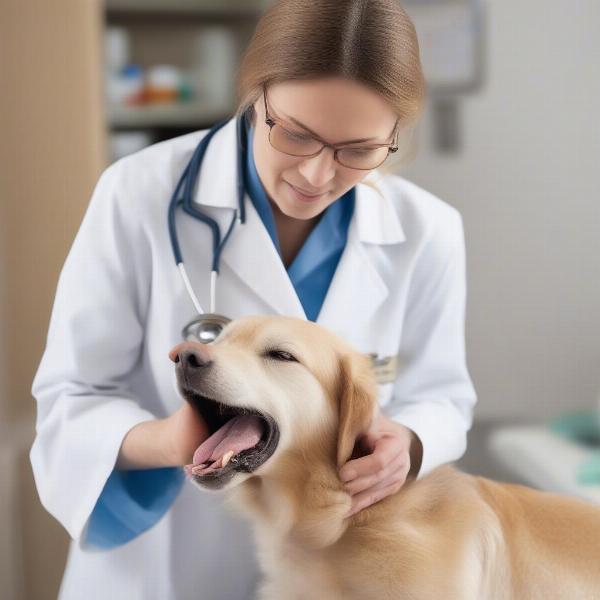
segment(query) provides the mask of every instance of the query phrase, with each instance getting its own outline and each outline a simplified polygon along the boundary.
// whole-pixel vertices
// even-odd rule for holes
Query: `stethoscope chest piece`
[[[215,341],[223,329],[231,320],[223,315],[212,313],[204,313],[197,318],[186,325],[182,331],[183,340],[209,344]]]

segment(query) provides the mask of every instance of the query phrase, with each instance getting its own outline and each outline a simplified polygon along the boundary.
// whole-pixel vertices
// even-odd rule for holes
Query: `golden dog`
[[[205,490],[225,490],[227,507],[241,512],[252,521],[260,565],[265,576],[258,596],[264,600],[405,600],[524,600],[533,599],[590,600],[600,597],[600,507],[580,500],[468,475],[446,464],[420,479],[407,481],[400,491],[345,519],[352,502],[337,474],[340,467],[351,457],[357,437],[367,430],[378,410],[377,387],[368,358],[322,326],[295,318],[252,316],[231,321],[212,345],[181,343],[171,350],[180,392],[203,415],[213,435],[196,450],[193,463],[185,468],[192,481]]]

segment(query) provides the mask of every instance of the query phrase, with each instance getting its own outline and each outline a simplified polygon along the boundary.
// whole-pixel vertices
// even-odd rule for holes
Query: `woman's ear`
[[[377,385],[369,357],[357,352],[343,355],[339,360],[338,401],[339,426],[338,431],[337,458],[337,468],[341,468],[351,457],[358,437],[369,429],[378,407],[377,392]]]

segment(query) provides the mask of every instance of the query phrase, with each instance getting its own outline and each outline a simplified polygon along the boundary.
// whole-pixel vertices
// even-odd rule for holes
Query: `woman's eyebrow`
[[[314,132],[305,125],[293,117],[289,116],[284,113],[282,113],[286,118],[290,120],[297,125],[303,128],[317,138],[321,139],[319,135]],[[366,138],[351,140],[343,142],[339,142],[335,145],[366,142],[378,139],[375,136],[370,138]]]

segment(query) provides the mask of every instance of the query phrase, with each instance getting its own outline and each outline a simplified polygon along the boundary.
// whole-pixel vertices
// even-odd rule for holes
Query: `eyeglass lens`
[[[276,123],[270,130],[269,139],[272,146],[279,151],[296,156],[309,156],[318,153],[323,146],[321,142],[308,135],[291,131]],[[340,148],[337,153],[338,161],[343,165],[348,167],[367,170],[376,168],[384,162],[388,154],[388,147],[368,148],[370,147]]]

